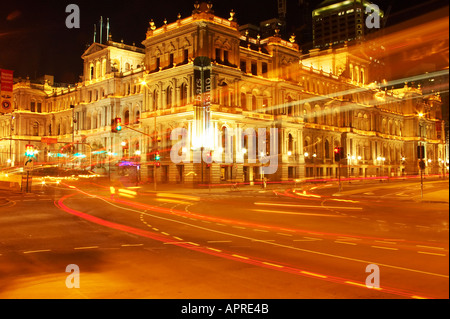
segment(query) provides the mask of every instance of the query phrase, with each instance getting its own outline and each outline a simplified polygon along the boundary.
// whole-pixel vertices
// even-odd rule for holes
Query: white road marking
[[[358,210],[362,210],[362,207],[335,206],[326,206],[306,205],[291,204],[277,203],[269,203],[259,202],[255,202],[254,205],[263,206],[272,206],[291,207],[309,208],[313,208],[324,209],[322,208],[329,209],[341,209]]]
[[[378,266],[382,266],[395,269],[412,272],[425,274],[438,277],[449,278],[449,276],[447,275],[435,273],[414,269],[398,266],[388,264],[384,264],[379,262],[359,259],[337,255],[296,247],[285,245],[279,243],[260,240],[253,238],[249,237],[212,229],[200,226],[177,220],[148,213],[143,213],[151,217],[185,225],[203,230],[226,235],[239,238],[250,240],[257,240],[263,243],[283,248],[286,248],[313,254],[319,255],[350,261],[356,262],[364,264],[377,264]],[[138,213],[142,213],[142,211],[130,208],[122,207],[114,204],[106,200],[99,198],[108,204],[117,208],[124,210],[132,211]]]
[[[28,251],[22,252],[25,254],[39,253],[42,252],[49,252],[52,250],[37,250],[33,251]]]
[[[100,247],[96,246],[90,246],[88,247],[77,247],[73,249],[78,250],[83,250],[92,249],[96,249]]]

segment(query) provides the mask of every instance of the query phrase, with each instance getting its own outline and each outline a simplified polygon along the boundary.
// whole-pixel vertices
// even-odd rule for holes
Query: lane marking
[[[28,251],[22,252],[25,254],[39,253],[42,252],[49,252],[52,250],[36,250],[32,251]]]
[[[352,285],[353,285],[366,288],[370,289],[381,290],[382,290],[382,288],[372,287],[368,286],[364,284],[359,283],[351,281],[345,281],[345,283]]]
[[[183,242],[177,241],[175,242],[165,242],[162,244],[167,245],[171,245],[186,244],[191,244],[196,246],[200,246],[197,244],[195,244],[191,242]]]
[[[336,243],[350,245],[358,245],[355,243],[349,242],[337,241],[333,241]]]
[[[291,234],[277,233],[278,235],[289,236],[294,236]]]
[[[302,273],[308,275],[317,277],[322,278],[328,278],[328,276],[318,274],[306,271],[299,271]]]
[[[100,247],[98,246],[88,246],[86,247],[77,247],[73,249],[78,250],[83,250],[92,249],[96,249]]]
[[[310,240],[314,240],[319,241],[324,239],[320,238],[316,238],[304,236],[303,238],[309,239]]]
[[[262,262],[262,264],[263,264],[274,267],[280,268],[284,268],[284,266],[279,265],[267,262]]]
[[[191,242],[186,242],[189,244],[196,246],[201,246],[199,244]],[[177,241],[177,243],[178,243],[178,242]]]
[[[248,260],[250,258],[247,257],[234,254],[231,255],[234,257],[235,257]]]
[[[281,244],[274,242],[270,242],[256,239],[258,241],[264,243],[275,246],[304,252],[319,255],[345,260],[366,264],[377,264],[378,266],[382,266],[394,269],[429,275],[439,277],[446,278],[450,276],[441,274],[430,272],[414,269],[382,263],[374,261],[360,259],[348,257],[317,251],[296,247]],[[144,214],[153,218],[157,218],[163,220],[172,222],[200,229],[211,232],[228,235],[229,236],[251,240],[256,240],[253,238],[249,237],[225,232],[203,227],[185,222],[172,219],[147,213],[134,209],[120,206],[112,203],[102,198],[98,198],[101,200],[112,206],[124,210],[132,211],[138,213]]]
[[[120,246],[125,247],[136,247],[143,246],[143,244],[123,244]]]
[[[294,215],[311,216],[330,217],[334,217],[341,218],[344,216],[336,215],[324,214],[306,213],[292,212],[282,211],[268,210],[256,209],[252,209],[252,211],[259,212],[269,213],[278,214]]]
[[[396,242],[382,241],[375,240],[375,242],[381,243],[384,244],[398,244]]]
[[[290,207],[300,207],[305,208],[332,209],[340,209],[357,210],[361,210],[364,208],[360,207],[354,207],[342,206],[344,207],[338,206],[326,206],[306,205],[291,204],[275,203],[269,203],[259,202],[255,202],[254,205],[261,206],[271,206]]]
[[[209,247],[206,247],[207,249],[218,252],[222,252],[222,250],[217,249]]]
[[[444,256],[445,258],[446,254],[442,254],[429,252],[418,251],[418,253],[430,255],[440,256]]]
[[[416,245],[416,247],[425,248],[440,250],[445,250],[445,248],[439,247],[428,246],[420,245]]]
[[[207,243],[230,243],[233,241],[227,240],[220,240],[216,241],[207,241]]]
[[[389,250],[398,250],[398,248],[387,247],[379,246],[372,246],[370,247],[375,248]]]
[[[270,232],[266,230],[254,229],[253,229],[253,231],[262,232],[267,232],[265,233]]]

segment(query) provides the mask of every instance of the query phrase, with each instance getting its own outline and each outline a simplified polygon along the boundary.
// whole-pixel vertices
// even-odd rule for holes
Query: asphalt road
[[[168,298],[172,299],[223,298],[251,299],[356,298],[449,298],[448,233],[448,201],[439,192],[448,189],[448,181],[426,181],[424,199],[420,199],[420,189],[415,181],[346,185],[339,195],[335,184],[304,185],[294,188],[259,190],[189,190],[153,192],[146,188],[116,189],[112,198],[109,186],[82,182],[43,185],[30,194],[0,192],[0,269],[0,298]],[[80,289],[66,288],[66,267],[70,264],[78,265],[80,272]],[[379,288],[367,288],[366,279],[371,273],[366,271],[367,265],[376,265],[379,270]]]

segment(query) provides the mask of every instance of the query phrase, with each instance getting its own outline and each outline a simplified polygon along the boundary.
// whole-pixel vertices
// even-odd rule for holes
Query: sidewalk
[[[424,192],[423,199],[420,195],[413,198],[416,202],[417,201],[425,203],[429,202],[430,203],[449,203],[449,190],[447,189],[445,190],[441,190],[428,193]]]

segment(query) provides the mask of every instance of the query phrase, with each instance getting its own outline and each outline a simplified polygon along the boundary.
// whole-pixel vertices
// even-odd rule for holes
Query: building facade
[[[345,42],[354,42],[361,43],[367,34],[379,30],[376,28],[368,28],[366,25],[366,8],[374,4],[366,0],[325,0],[319,4],[312,14],[313,24],[313,47],[321,49],[336,45],[342,44]],[[380,17],[380,28],[384,14],[380,9],[378,12],[374,12]],[[371,8],[368,12],[372,12]]]
[[[101,173],[116,172],[117,165],[124,162],[138,163],[142,181],[193,184],[202,182],[225,183],[232,181],[258,182],[264,177],[272,181],[287,181],[303,178],[347,176],[356,177],[400,176],[406,174],[418,174],[417,145],[424,145],[426,150],[426,173],[440,174],[445,168],[445,144],[440,97],[436,94],[423,96],[420,89],[405,85],[403,89],[386,90],[374,83],[372,72],[373,63],[365,56],[356,54],[346,46],[302,54],[294,38],[283,40],[275,29],[273,36],[253,38],[240,32],[233,11],[228,19],[215,16],[211,3],[195,4],[192,15],[158,27],[151,21],[141,48],[109,40],[105,43],[93,43],[82,56],[84,65],[82,81],[72,86],[57,87],[49,76],[38,83],[18,79],[14,85],[14,113],[0,116],[0,166],[23,166],[26,145],[33,145],[36,150],[35,162],[69,167],[87,166]],[[210,136],[215,162],[209,164],[189,162],[174,164],[169,154],[176,141],[170,139],[175,128],[184,128],[188,134],[189,145],[182,152],[195,152],[193,142],[196,125],[194,59],[201,56],[211,59]],[[253,163],[245,154],[243,164],[237,158],[254,146],[249,138],[238,133],[252,128],[257,133],[259,128],[274,129],[278,132],[277,169],[274,174],[262,176],[260,159]],[[339,146],[344,147],[345,157],[340,164],[334,161],[333,149]],[[114,118],[122,118],[123,130],[117,133],[110,132]],[[232,144],[232,162],[225,160],[226,138]],[[270,140],[265,136],[256,136],[256,146],[262,138],[268,151]],[[161,155],[161,167],[153,165],[156,151]],[[227,130],[235,136],[224,135]]]

